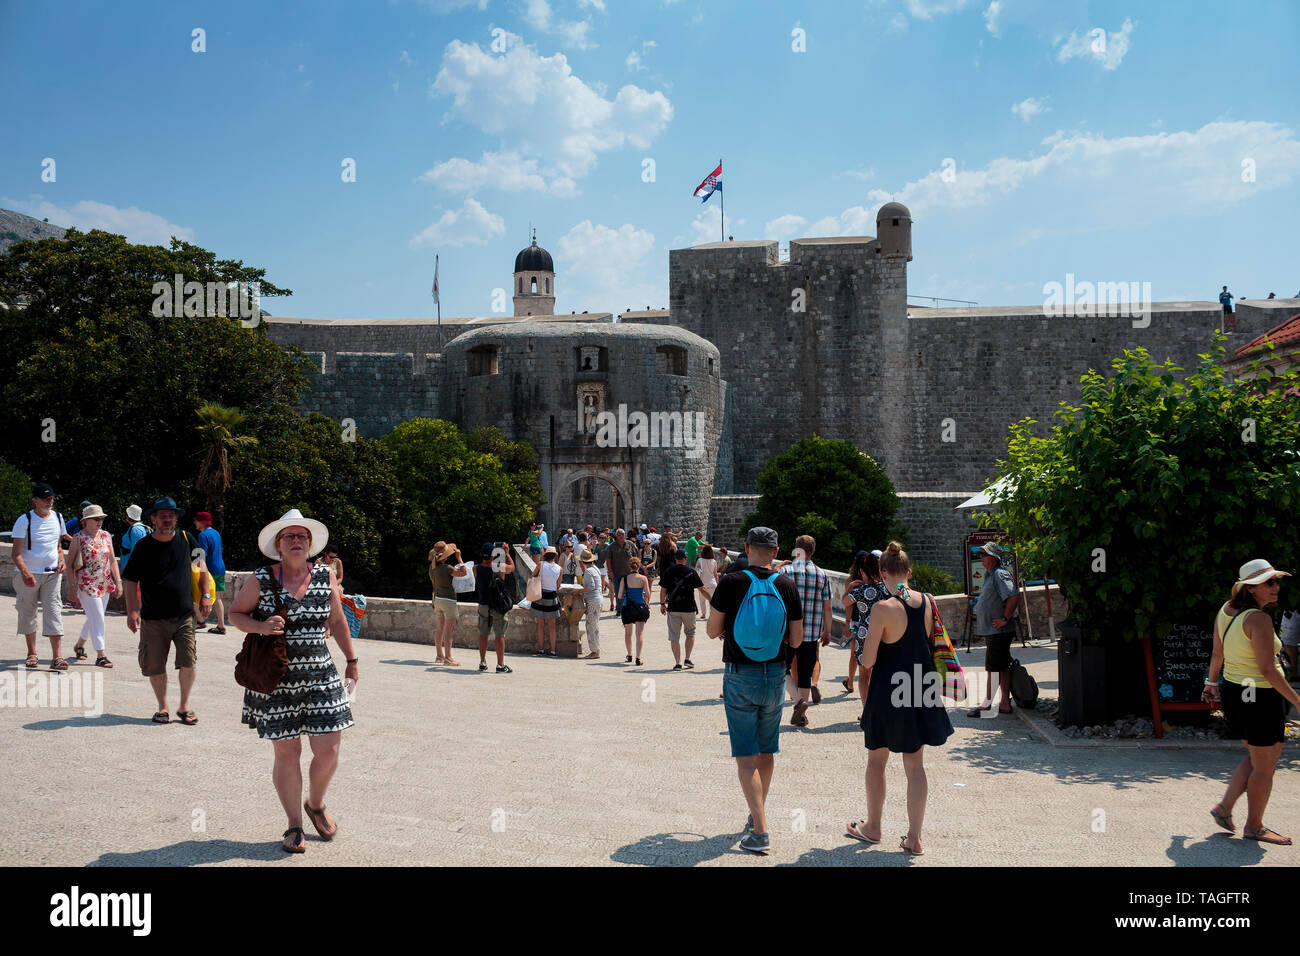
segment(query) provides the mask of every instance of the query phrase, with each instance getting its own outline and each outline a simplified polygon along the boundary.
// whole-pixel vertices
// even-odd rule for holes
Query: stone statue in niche
[[[605,382],[579,384],[577,392],[578,406],[577,427],[580,434],[584,436],[587,443],[593,443],[597,429],[596,424],[597,417],[604,408],[605,400],[604,390]]]

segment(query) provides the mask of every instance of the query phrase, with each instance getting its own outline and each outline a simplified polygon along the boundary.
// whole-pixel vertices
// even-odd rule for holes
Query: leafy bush
[[[800,441],[768,462],[758,479],[759,509],[745,519],[741,532],[755,526],[768,526],[777,531],[783,554],[788,555],[798,534],[809,533],[817,540],[816,561],[822,567],[847,569],[858,542],[886,542],[899,503],[891,481],[878,463],[845,440],[828,440],[816,436]]]
[[[1288,570],[1300,563],[1300,540],[1292,533],[1300,522],[1300,404],[1290,392],[1300,387],[1300,371],[1290,369],[1263,388],[1230,378],[1219,363],[1225,355],[1224,337],[1218,334],[1196,370],[1178,382],[1172,362],[1157,365],[1144,349],[1123,352],[1109,377],[1090,369],[1082,378],[1081,404],[1063,406],[1048,437],[1035,437],[1030,419],[1012,426],[1008,454],[998,473],[1010,487],[993,495],[1001,513],[981,516],[986,527],[995,522],[1014,536],[1025,573],[1047,572],[1061,584],[1077,622],[1094,638],[1133,640],[1144,635],[1163,636],[1175,622],[1207,622],[1227,596],[1241,563],[1262,556]]]
[[[917,589],[924,592],[937,595],[944,595],[958,593],[964,591],[964,584],[957,582],[953,576],[941,568],[919,561],[913,561],[912,566],[911,584]]]
[[[31,508],[32,479],[22,471],[0,460],[0,530],[9,531],[20,515]]]

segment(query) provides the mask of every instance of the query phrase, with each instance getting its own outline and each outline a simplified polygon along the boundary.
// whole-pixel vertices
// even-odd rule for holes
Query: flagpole
[[[721,200],[721,234],[720,241],[725,242],[726,238],[725,231],[725,193],[720,182],[718,188],[722,195]],[[719,169],[721,169],[722,161],[720,157],[719,164]]]
[[[437,307],[437,341],[439,352],[442,348],[440,304],[440,290],[438,290],[439,294],[435,296],[435,300]],[[437,284],[438,278],[438,261],[439,257],[435,255],[435,285]]]

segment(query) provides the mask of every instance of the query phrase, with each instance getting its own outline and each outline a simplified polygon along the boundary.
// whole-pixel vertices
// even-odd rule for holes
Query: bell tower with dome
[[[555,302],[554,285],[555,274],[551,255],[548,251],[538,246],[534,229],[531,244],[517,254],[514,269],[514,316],[553,315]]]

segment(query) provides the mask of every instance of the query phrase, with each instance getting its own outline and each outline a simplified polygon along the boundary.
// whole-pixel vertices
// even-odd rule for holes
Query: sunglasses
[[[310,534],[304,533],[285,533],[280,535],[278,540],[294,541],[296,540],[309,542],[311,538]]]

